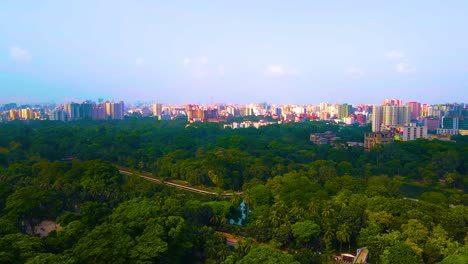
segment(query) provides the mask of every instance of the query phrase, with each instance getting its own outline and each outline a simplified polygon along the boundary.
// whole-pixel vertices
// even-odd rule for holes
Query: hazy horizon
[[[232,2],[210,1],[56,1],[14,1],[4,0],[0,6],[0,103],[19,102],[27,103],[76,101],[101,98],[118,101],[156,101],[166,103],[239,103],[264,102],[294,104],[329,102],[378,104],[386,97],[428,103],[466,102],[468,86],[468,35],[464,34],[468,19],[468,1],[452,1],[448,3],[436,1],[397,1],[378,3],[374,1],[321,2],[309,1],[239,1]]]

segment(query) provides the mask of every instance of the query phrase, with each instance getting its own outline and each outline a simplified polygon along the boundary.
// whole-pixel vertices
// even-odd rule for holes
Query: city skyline
[[[285,4],[269,1],[221,3],[213,1],[188,2],[184,1],[172,1],[167,3],[114,1],[80,1],[64,3],[60,1],[26,1],[3,1],[0,10],[0,85],[2,92],[0,103],[18,102],[24,103],[82,101],[101,97],[116,101],[154,101],[168,103],[233,103],[266,102],[292,104],[331,102],[379,104],[382,98],[400,98],[405,102],[416,101],[432,104],[437,103],[467,101],[468,75],[468,37],[462,33],[468,20],[465,14],[468,9],[468,3],[454,0],[450,5],[433,1],[375,3],[371,1],[340,3],[319,3],[301,1]]]

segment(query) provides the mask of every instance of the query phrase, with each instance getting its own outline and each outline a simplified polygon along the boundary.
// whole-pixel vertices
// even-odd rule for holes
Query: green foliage
[[[131,236],[126,231],[126,227],[120,223],[115,224],[106,224],[100,225],[95,228],[88,234],[77,242],[77,243],[73,248],[73,256],[81,262],[86,263],[128,263],[130,259],[130,249],[134,247],[135,242]]]
[[[309,220],[308,221],[300,222],[294,223],[296,224],[291,225],[291,229],[294,237],[300,243],[306,243],[311,242],[311,240],[317,237],[320,232],[321,231],[319,226],[313,222]]]
[[[420,199],[421,200],[436,204],[443,205],[447,205],[447,197],[443,194],[439,192],[426,192],[421,194]]]
[[[415,252],[413,251],[412,251],[411,247],[406,244],[402,242],[397,242],[396,244],[386,249],[381,257],[381,263],[384,264],[391,264],[395,263],[408,264],[417,264],[422,262],[415,256]]]
[[[28,264],[71,264],[75,263],[72,258],[66,255],[57,255],[50,253],[41,253],[36,256],[36,257],[28,259],[29,260],[25,263]]]
[[[286,254],[268,247],[260,246],[255,248],[248,254],[237,263],[242,264],[255,264],[259,263],[272,264],[299,264],[299,262],[295,261],[292,255]]]
[[[441,264],[457,264],[468,263],[468,245],[465,245],[465,246],[459,249],[457,254],[451,255],[443,259],[440,263]]]
[[[0,262],[5,263],[24,263],[27,259],[32,258],[44,251],[44,245],[40,238],[18,233],[14,234],[10,234],[3,236],[0,240]]]
[[[371,263],[466,263],[463,247],[466,243],[468,228],[467,190],[468,186],[468,142],[461,136],[454,142],[419,140],[380,146],[367,153],[361,147],[314,145],[309,142],[310,133],[330,131],[347,140],[362,140],[363,134],[370,127],[341,127],[323,122],[309,122],[267,126],[256,129],[222,129],[220,124],[197,123],[187,126],[183,120],[163,121],[131,118],[123,121],[71,122],[40,122],[0,124],[0,263],[254,263],[323,263],[331,261],[331,256],[342,251],[353,253],[357,248],[367,246]],[[222,191],[243,190],[242,194],[231,197],[194,194],[144,180],[136,174],[122,176],[113,164],[124,166],[134,171],[147,171],[164,181],[179,180],[194,186],[203,185]],[[51,232],[43,239],[21,233],[33,229],[40,220],[54,220],[62,226],[61,230]],[[241,226],[229,224],[228,219],[240,218],[239,203],[245,201],[247,218]],[[226,245],[228,235],[214,230],[241,235],[233,248]],[[290,255],[277,251],[275,247],[295,254]],[[265,246],[256,247],[257,242],[265,242]]]

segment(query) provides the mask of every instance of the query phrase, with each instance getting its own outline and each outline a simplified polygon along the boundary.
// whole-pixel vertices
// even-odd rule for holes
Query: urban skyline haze
[[[101,98],[130,101],[156,101],[168,103],[206,103],[210,102],[241,103],[255,102],[290,103],[317,103],[322,101],[378,104],[384,98],[401,98],[404,102],[415,101],[430,103],[466,102],[468,86],[468,35],[464,33],[468,24],[468,1],[395,1],[387,2],[365,1],[190,1],[62,1],[4,0],[0,5],[0,103],[17,102],[62,102]]]

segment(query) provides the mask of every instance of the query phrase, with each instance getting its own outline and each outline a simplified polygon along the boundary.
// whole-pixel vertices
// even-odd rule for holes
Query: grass
[[[434,188],[415,183],[405,183],[400,186],[400,191],[404,197],[406,197],[414,199],[418,199],[419,197],[422,193],[432,191],[436,191]]]

